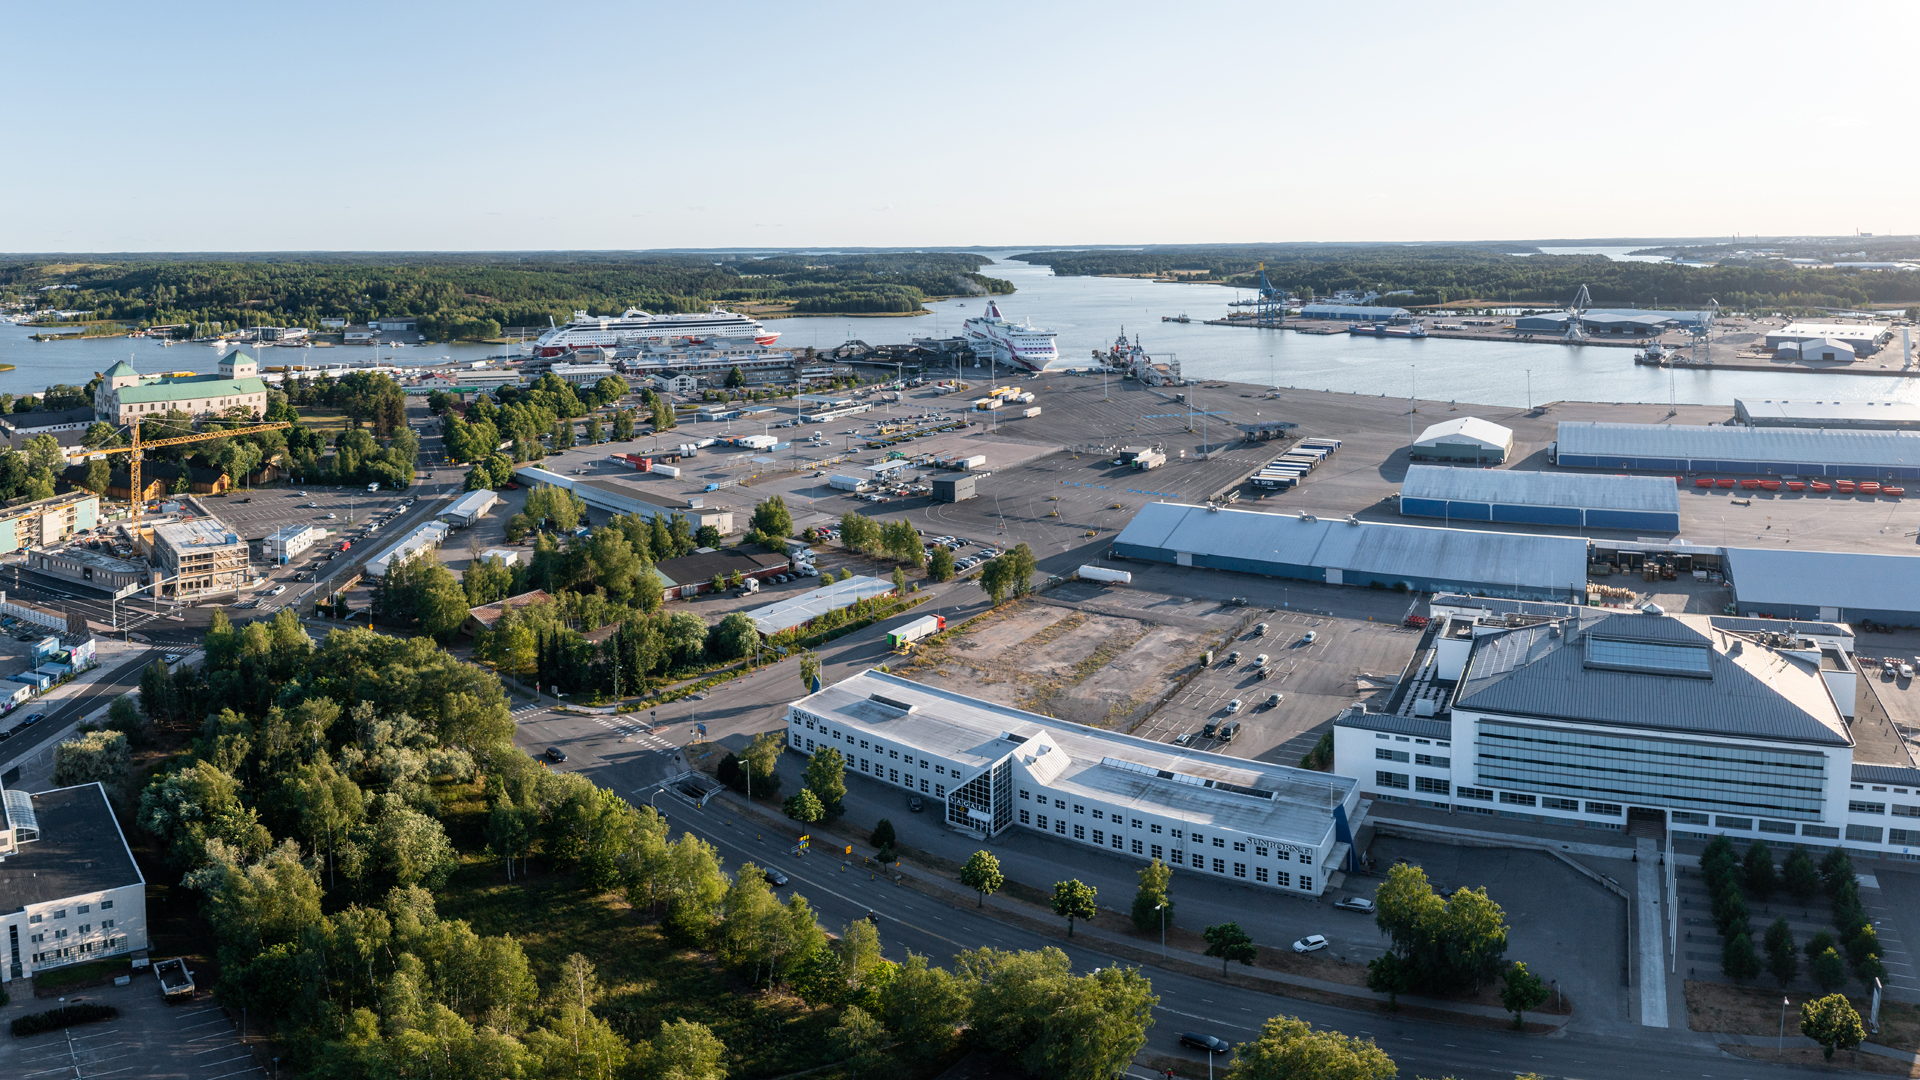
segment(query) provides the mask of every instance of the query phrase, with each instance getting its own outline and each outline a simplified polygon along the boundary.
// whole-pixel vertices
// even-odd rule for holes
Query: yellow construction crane
[[[185,444],[287,428],[292,425],[288,422],[276,422],[143,442],[140,437],[141,421],[137,417],[131,424],[131,442],[129,446],[86,450],[85,455],[130,453],[130,482],[131,522],[137,525],[144,505],[143,491],[140,480],[143,453],[146,449]]]

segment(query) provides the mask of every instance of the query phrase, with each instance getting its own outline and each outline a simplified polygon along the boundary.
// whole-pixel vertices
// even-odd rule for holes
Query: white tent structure
[[[1462,417],[1429,427],[1412,443],[1409,460],[1420,462],[1449,462],[1485,465],[1500,464],[1507,461],[1513,450],[1513,435],[1511,430],[1478,417]]]

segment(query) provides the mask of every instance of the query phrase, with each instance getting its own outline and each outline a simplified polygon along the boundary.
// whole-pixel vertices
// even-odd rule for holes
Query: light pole
[[[1780,1024],[1777,1056],[1777,1060],[1783,1059],[1784,1051],[1784,1023],[1786,1010],[1791,1000],[1783,996],[1783,1001]]]
[[[1531,395],[1531,388],[1530,384],[1531,370],[1525,368],[1527,379],[1527,393],[1528,409],[1531,413],[1533,409]]]
[[[1162,947],[1163,961],[1166,957],[1165,928],[1165,913],[1166,903],[1163,902],[1156,905],[1156,910],[1160,912]]]

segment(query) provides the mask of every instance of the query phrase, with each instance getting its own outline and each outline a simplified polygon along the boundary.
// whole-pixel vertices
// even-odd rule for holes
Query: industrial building
[[[1900,856],[1899,848],[1920,844],[1920,828],[1888,828],[1920,813],[1920,769],[1875,764],[1875,756],[1901,757],[1895,739],[1852,727],[1859,670],[1832,636],[1803,634],[1787,623],[1743,631],[1709,616],[1582,610],[1567,617],[1444,615],[1432,659],[1412,678],[1424,691],[1418,710],[1345,709],[1334,723],[1334,772],[1359,778],[1364,798],[1542,823],[1701,839],[1722,833],[1784,843],[1844,844],[1850,851]]]
[[[467,493],[437,516],[455,527],[469,527],[487,514],[501,500],[493,491],[484,489]]]
[[[0,792],[0,811],[4,811],[4,827],[0,827],[0,855],[7,872],[0,876],[0,922],[11,948],[0,968],[0,982],[28,978],[39,972],[82,962],[127,956],[148,948],[145,883],[102,786],[97,782],[31,794],[13,787]]]
[[[734,514],[730,508],[705,506],[703,495],[670,496],[633,484],[609,480],[576,479],[527,465],[516,471],[516,479],[530,487],[555,486],[574,492],[589,506],[616,515],[637,515],[649,521],[658,516],[686,519],[694,530],[711,525],[724,536],[734,533]]]
[[[790,704],[787,716],[788,746],[800,754],[831,746],[844,756],[850,781],[856,776],[930,797],[948,826],[988,839],[1016,826],[1140,861],[1161,860],[1177,870],[1296,895],[1320,896],[1331,872],[1353,869],[1352,843],[1363,813],[1355,779],[1200,751],[1068,722],[867,670]]]
[[[1430,426],[1413,442],[1409,454],[1410,460],[1485,465],[1501,464],[1507,461],[1513,450],[1512,430],[1483,419],[1469,416],[1455,419]]]
[[[1120,557],[1334,584],[1434,592],[1465,592],[1526,599],[1559,600],[1584,593],[1587,570],[1587,541],[1577,537],[1422,527],[1264,513],[1168,503],[1145,504],[1115,540],[1110,551]]]
[[[365,574],[371,578],[383,578],[392,567],[403,564],[426,552],[437,549],[451,530],[447,522],[436,520],[421,524],[374,556],[365,566]]]
[[[33,573],[58,579],[81,590],[120,598],[142,590],[154,580],[153,569],[145,563],[119,559],[90,548],[74,545],[51,550],[34,547],[26,551],[23,565]]]
[[[273,559],[277,564],[284,565],[322,540],[325,535],[325,530],[313,525],[294,524],[285,526],[271,534],[263,542],[263,551],[266,557]]]
[[[1775,351],[1776,358],[1827,362],[1850,363],[1857,359],[1858,354],[1855,348],[1846,342],[1827,338],[1814,338],[1796,342],[1783,343]]]
[[[1869,622],[1890,626],[1920,626],[1920,556],[1837,552],[1788,548],[1728,548],[1724,551],[1727,574],[1740,615],[1833,622]]]
[[[859,601],[892,593],[894,589],[892,582],[864,575],[857,575],[745,612],[761,633],[770,635],[805,624],[829,612],[851,606]]]
[[[556,362],[549,367],[550,373],[568,383],[577,386],[596,384],[605,378],[615,375],[617,371],[609,364],[595,363],[579,364]]]
[[[970,475],[961,475],[950,477],[935,477],[932,482],[932,495],[935,502],[954,503],[977,497],[977,477]]]
[[[77,532],[89,531],[99,523],[99,496],[86,492],[75,492],[40,500],[18,500],[12,505],[0,507],[0,555],[28,547],[53,545]]]
[[[157,587],[164,596],[197,597],[236,591],[251,579],[248,544],[216,519],[205,518],[188,521],[159,524],[153,528],[152,556],[164,582]]]
[[[1778,351],[1783,345],[1823,339],[1843,343],[1853,349],[1858,355],[1865,356],[1877,351],[1881,343],[1892,331],[1884,324],[1795,321],[1766,335],[1765,346],[1770,351]]]
[[[1351,322],[1405,324],[1412,318],[1412,313],[1407,309],[1396,307],[1319,303],[1312,303],[1301,306],[1299,318]]]
[[[95,394],[95,412],[97,419],[120,425],[178,410],[192,417],[224,414],[237,407],[257,417],[264,414],[267,404],[265,383],[259,376],[256,360],[237,350],[221,357],[217,374],[191,375],[143,375],[124,362],[117,363],[104,374]]]
[[[1812,428],[1848,428],[1878,430],[1920,430],[1920,404],[1895,401],[1800,401],[1735,398],[1735,416],[1739,422],[1748,426]]]
[[[744,578],[765,578],[787,571],[791,564],[789,556],[736,548],[718,549],[702,548],[689,555],[660,561],[653,568],[662,579],[667,599],[686,599],[711,590],[715,576],[730,581],[733,574],[738,573]]]
[[[552,601],[552,596],[543,590],[533,590],[515,595],[494,603],[472,608],[462,628],[470,636],[482,630],[492,630],[507,610],[513,608],[520,608]]]
[[[1682,324],[1680,313],[1629,309],[1622,310],[1590,309],[1578,315],[1581,331],[1590,336],[1651,337]],[[1517,317],[1514,322],[1516,332],[1524,333],[1565,334],[1573,316],[1567,311],[1551,311]]]
[[[1920,432],[1645,424],[1563,421],[1557,425],[1557,440],[1549,450],[1549,460],[1566,467],[1649,470],[1675,475],[1687,472],[1880,479],[1920,479]]]
[[[1405,515],[1445,518],[1454,521],[1479,521],[1601,529],[1631,530],[1640,533],[1679,532],[1679,496],[1673,480],[1663,478],[1507,470],[1471,469],[1410,465],[1400,493],[1400,512]]]

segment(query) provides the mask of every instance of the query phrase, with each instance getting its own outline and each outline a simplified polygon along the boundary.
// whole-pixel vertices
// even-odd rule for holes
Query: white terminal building
[[[32,794],[15,788],[0,792],[0,925],[1,940],[0,981],[10,982],[51,968],[142,951],[148,947],[144,881],[109,804],[102,784],[95,783]]]
[[[1360,779],[1362,798],[1546,823],[1703,839],[1715,835],[1832,846],[1884,857],[1920,857],[1920,776],[1851,656],[1852,631],[1840,624],[1618,611],[1443,595],[1433,601],[1436,637],[1386,711],[1346,709],[1334,723],[1335,773]]]
[[[789,747],[805,754],[826,746],[840,750],[850,773],[940,800],[947,825],[990,838],[1016,826],[1147,861],[1158,858],[1177,868],[1300,895],[1318,896],[1325,890],[1327,874],[1348,866],[1361,808],[1359,783],[1350,778],[1192,750],[1071,723],[867,670],[790,704],[787,721]]]

